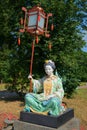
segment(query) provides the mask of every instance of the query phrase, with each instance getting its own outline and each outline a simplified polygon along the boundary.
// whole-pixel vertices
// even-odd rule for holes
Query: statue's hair
[[[50,65],[54,70],[56,68],[55,63],[51,60],[46,60],[44,65],[44,69],[46,65]]]

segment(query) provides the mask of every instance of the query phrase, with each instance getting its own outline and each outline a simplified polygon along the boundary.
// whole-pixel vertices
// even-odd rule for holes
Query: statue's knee
[[[26,94],[25,96],[25,100],[28,100],[32,98],[33,97],[29,94]]]
[[[56,98],[52,98],[52,100],[51,100],[53,105],[58,105],[59,104],[60,106],[60,101]]]
[[[51,101],[53,105],[57,104],[57,100],[54,99],[56,98],[52,98]]]

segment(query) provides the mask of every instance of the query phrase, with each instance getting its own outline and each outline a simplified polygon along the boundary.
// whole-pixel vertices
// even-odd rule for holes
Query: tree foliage
[[[0,29],[2,30],[0,33],[0,51],[1,49],[0,56],[1,56],[0,63],[0,79],[3,79],[4,81],[8,81],[12,84],[12,88],[10,85],[10,89],[14,89],[18,92],[19,90],[23,91],[29,84],[27,77],[29,73],[29,68],[31,56],[31,46],[33,38],[29,34],[25,33],[21,36],[21,46],[18,46],[17,44],[18,30],[20,26],[19,24],[19,20],[22,15],[23,17],[23,14],[20,7],[24,6],[29,9],[30,8],[39,3],[41,3],[41,7],[45,10],[46,14],[50,12],[54,14],[53,15],[54,31],[50,32],[51,33],[51,37],[49,39],[42,36],[39,40],[39,44],[35,46],[35,50],[33,66],[33,73],[35,78],[39,78],[39,77],[43,76],[44,72],[42,68],[43,68],[44,61],[47,59],[53,59],[56,64],[58,73],[62,78],[66,96],[70,97],[76,88],[79,84],[79,80],[84,81],[86,80],[87,72],[86,65],[85,61],[87,57],[87,53],[83,52],[82,53],[82,48],[86,43],[82,40],[83,35],[81,31],[82,29],[86,30],[87,29],[87,25],[85,24],[87,13],[87,4],[86,0],[77,0],[79,1],[71,0],[72,1],[66,0],[59,0],[61,1],[55,0],[31,0],[33,1],[27,0],[28,1],[21,0],[13,2],[12,0],[5,0],[5,2],[4,3],[3,0],[0,1],[0,21],[1,19]],[[53,43],[52,44],[52,50],[50,51],[49,52],[48,45],[49,42]],[[50,17],[49,21],[49,25],[52,23],[52,19]],[[50,25],[48,29],[50,30]]]

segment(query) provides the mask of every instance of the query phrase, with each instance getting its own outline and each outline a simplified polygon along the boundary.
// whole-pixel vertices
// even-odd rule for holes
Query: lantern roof
[[[36,11],[43,13],[45,16],[45,13],[43,9],[44,8],[42,8],[38,6],[34,6],[34,7],[28,10],[28,13]]]

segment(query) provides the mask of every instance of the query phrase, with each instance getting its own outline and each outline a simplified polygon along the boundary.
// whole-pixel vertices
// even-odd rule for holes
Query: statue
[[[62,104],[62,100],[64,95],[64,92],[61,79],[60,79],[57,74],[57,76],[53,74],[56,67],[55,68],[55,63],[53,61],[50,60],[46,61],[44,65],[44,69],[46,74],[47,75],[40,79],[39,80],[33,79],[31,75],[28,76],[28,78],[32,80],[33,88],[33,92],[31,93],[27,93],[25,96],[25,106],[24,111],[29,112],[31,111],[34,112],[38,113],[51,115],[56,116],[64,112],[65,111],[63,106],[60,104]]]

